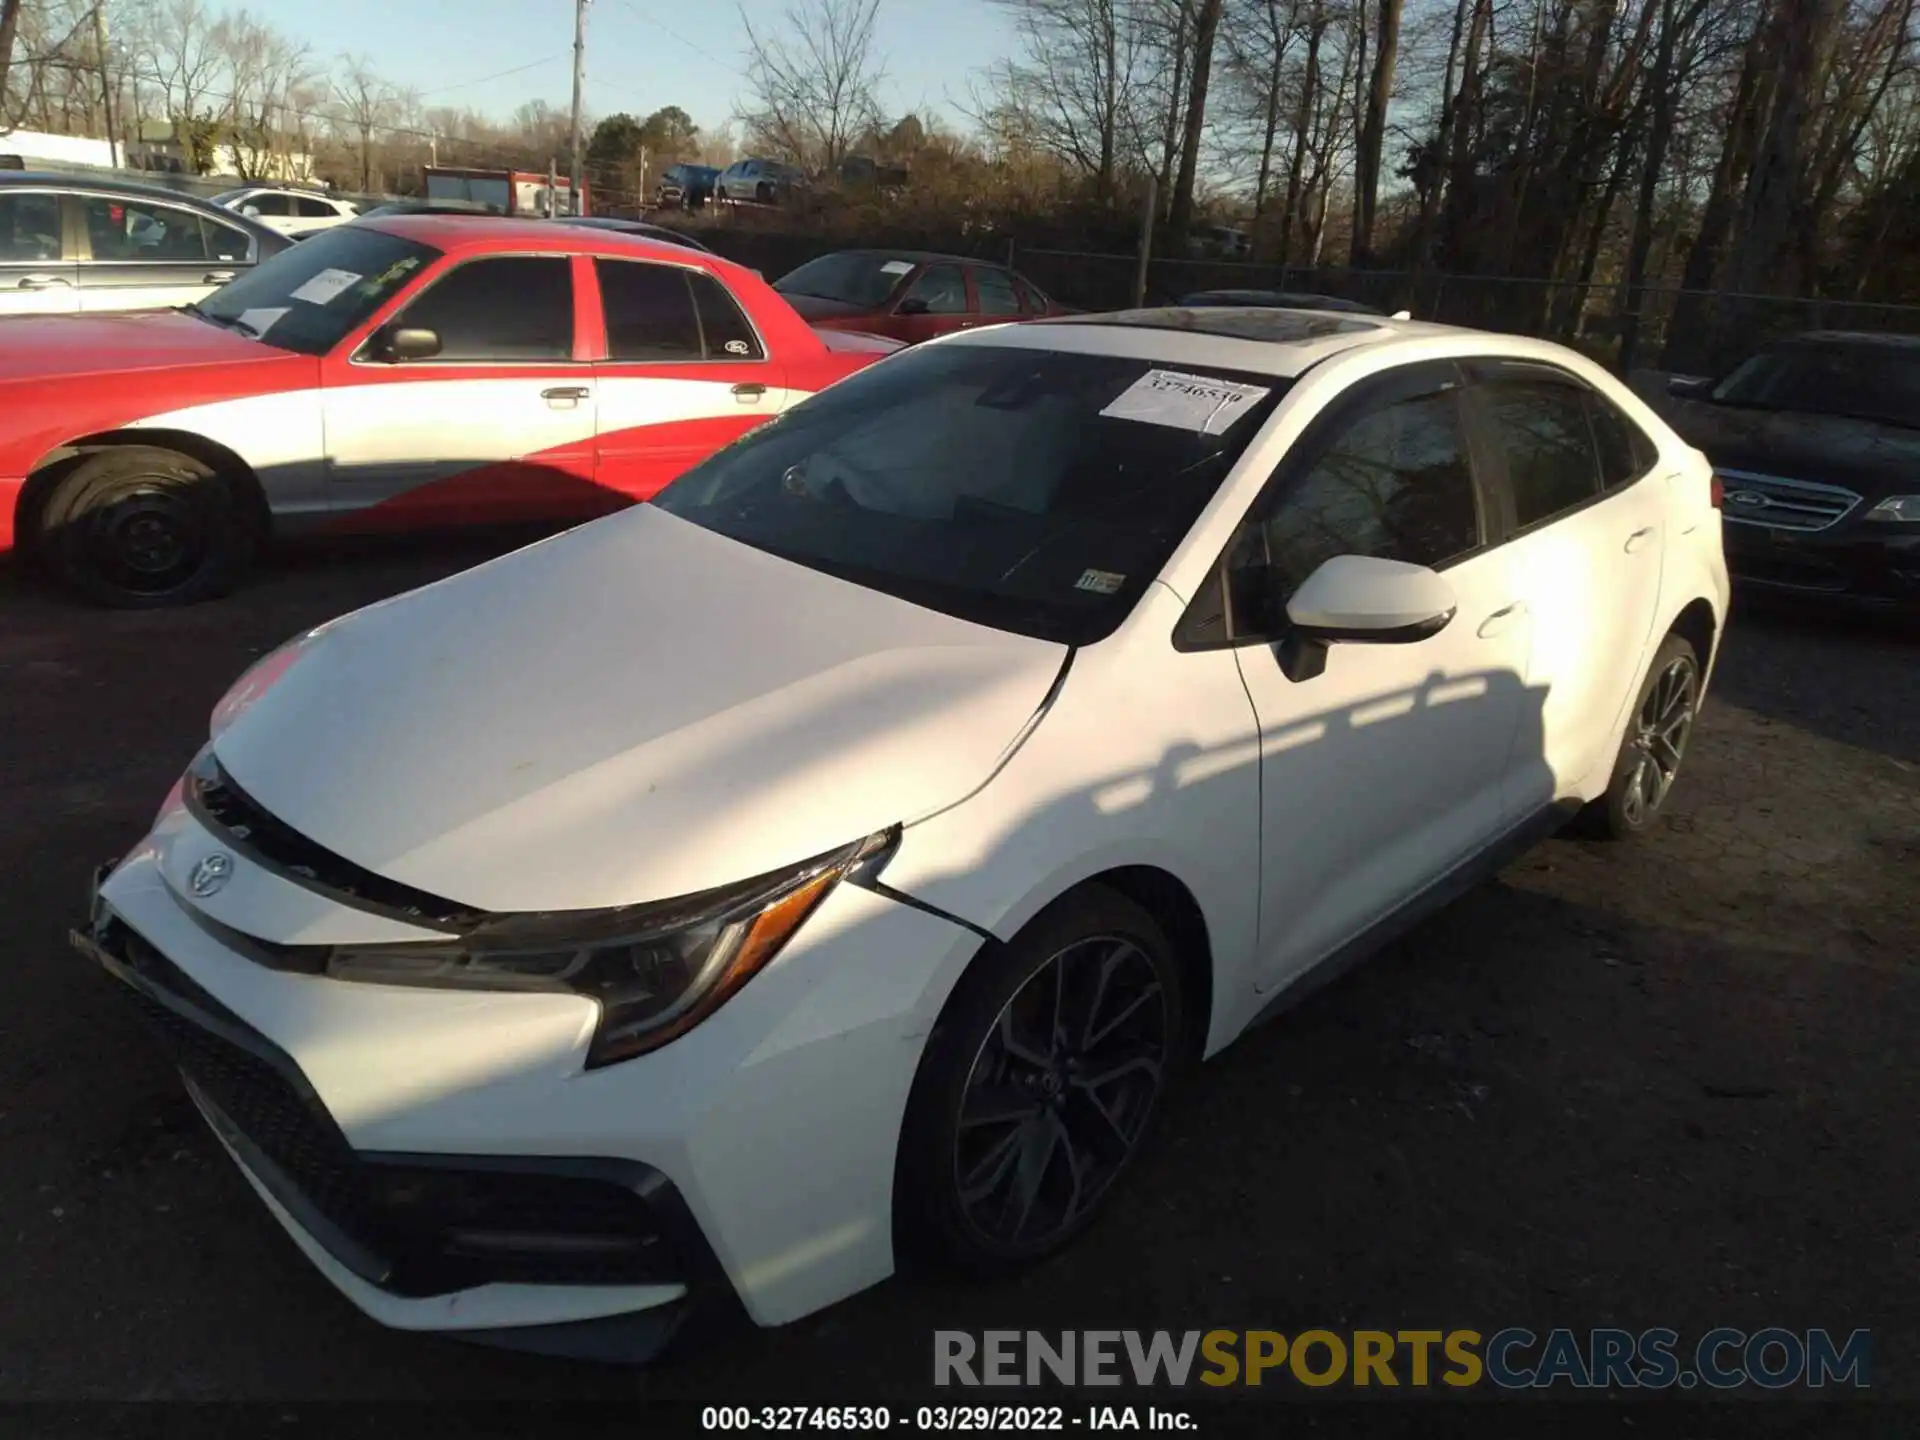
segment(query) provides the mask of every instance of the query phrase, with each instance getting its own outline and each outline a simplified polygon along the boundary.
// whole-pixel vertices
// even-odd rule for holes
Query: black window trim
[[[1525,357],[1480,356],[1461,359],[1467,375],[1465,406],[1477,473],[1484,471],[1499,501],[1501,521],[1500,545],[1533,535],[1544,528],[1580,514],[1643,483],[1659,469],[1658,459],[1634,480],[1611,488],[1606,487],[1598,445],[1590,420],[1586,427],[1594,462],[1596,489],[1591,496],[1524,526],[1520,525],[1505,456],[1484,388],[1503,379],[1561,384],[1586,398],[1595,397],[1613,404],[1585,379],[1554,363]]]
[[[525,358],[494,360],[437,359],[410,360],[399,365],[372,357],[372,346],[381,332],[393,327],[419,299],[463,267],[492,260],[522,258],[560,261],[565,265],[574,302],[569,318],[570,350],[579,349],[578,302],[578,282],[573,270],[571,254],[534,251],[496,251],[457,258],[409,293],[403,291],[400,306],[385,320],[374,323],[350,355],[349,365],[385,370],[425,368],[507,368],[568,367],[585,368],[600,362],[579,359],[574,355],[536,359]]]
[[[693,303],[696,323],[700,335],[703,359],[639,360],[616,357],[611,354],[611,338],[606,327],[605,295],[595,268],[594,277],[596,299],[600,309],[602,332],[602,348],[610,353],[591,363],[610,366],[678,366],[714,364],[731,365],[763,365],[771,363],[772,352],[750,310],[712,270],[700,265],[677,260],[595,251],[588,256],[596,267],[602,260],[653,266],[702,275],[719,287],[744,320],[760,352],[757,356],[742,357],[710,354],[706,338],[704,319],[700,316],[698,301],[689,284],[689,299]]]
[[[1504,544],[1497,527],[1495,504],[1501,499],[1487,485],[1472,427],[1472,414],[1463,400],[1471,385],[1458,360],[1430,359],[1406,362],[1360,378],[1323,406],[1283,455],[1240,517],[1172,634],[1174,650],[1186,653],[1279,644],[1284,636],[1261,633],[1234,633],[1230,587],[1227,582],[1228,563],[1246,526],[1296,483],[1330,438],[1342,431],[1358,414],[1388,403],[1399,403],[1433,393],[1453,393],[1474,495],[1480,543],[1433,567],[1440,574]],[[1218,615],[1223,632],[1216,638],[1205,638],[1198,633]],[[1290,382],[1297,386],[1314,366],[1309,366]]]
[[[70,208],[78,231],[73,235],[74,253],[63,262],[89,266],[142,266],[205,267],[258,264],[260,260],[259,238],[244,226],[206,214],[196,206],[161,197],[123,194],[84,186],[56,190],[63,202],[63,208]],[[90,200],[102,200],[140,207],[175,210],[192,215],[204,224],[215,224],[243,238],[248,245],[244,259],[223,261],[210,257],[200,260],[162,259],[101,259],[93,257],[90,232],[85,215],[85,203]]]

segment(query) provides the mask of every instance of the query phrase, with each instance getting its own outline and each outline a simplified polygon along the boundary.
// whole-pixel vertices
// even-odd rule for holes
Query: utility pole
[[[114,89],[109,77],[106,21],[104,13],[104,0],[97,0],[91,11],[98,53],[104,120],[109,148],[109,168],[119,168],[121,152],[117,141],[114,108]]]
[[[592,0],[576,0],[576,25],[574,45],[574,67],[571,112],[571,193],[569,198],[571,213],[578,215],[585,212],[581,203],[582,187],[582,95],[585,79],[585,36],[587,9]]]

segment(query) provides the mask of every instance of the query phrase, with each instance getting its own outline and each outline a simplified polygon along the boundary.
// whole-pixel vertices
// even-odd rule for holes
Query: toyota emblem
[[[224,853],[216,852],[201,859],[191,871],[188,880],[189,888],[194,896],[203,898],[211,896],[223,888],[232,874],[233,864],[230,856]]]

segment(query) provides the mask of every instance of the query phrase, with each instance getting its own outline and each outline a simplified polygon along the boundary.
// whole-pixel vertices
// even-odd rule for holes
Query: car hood
[[[958,802],[987,780],[1043,704],[1066,658],[1067,647],[974,625],[822,574],[711,533],[652,506],[640,506],[348,616],[314,634],[278,679],[215,740],[217,758],[241,788],[285,823],[361,867],[444,898],[495,912],[599,908],[677,897],[779,868]]]
[[[851,303],[813,295],[780,291],[781,296],[800,315],[809,321],[838,320],[876,316],[883,312],[877,307],[866,307]]]
[[[121,374],[198,365],[225,365],[286,361],[291,353],[178,311],[121,314],[17,316],[0,323],[0,379],[46,380],[78,376]]]
[[[1689,444],[1703,451],[1717,468],[1844,486],[1873,502],[1892,494],[1920,491],[1920,429],[1807,413],[1751,409],[1673,398],[1659,407],[1670,424]]]

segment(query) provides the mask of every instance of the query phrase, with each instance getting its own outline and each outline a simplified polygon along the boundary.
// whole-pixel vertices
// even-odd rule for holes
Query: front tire
[[[1149,913],[1113,890],[1092,885],[1063,898],[1036,917],[1010,944],[988,951],[961,980],[929,1038],[907,1111],[895,1175],[896,1237],[905,1256],[976,1273],[998,1273],[1023,1266],[1064,1247],[1088,1227],[1148,1138],[1183,1055],[1182,978],[1170,944]]]
[[[192,457],[160,447],[116,446],[80,458],[51,489],[34,525],[35,546],[52,575],[81,597],[112,608],[143,609],[196,603],[227,593],[244,573],[255,546],[253,521],[232,483]]]
[[[1698,711],[1702,686],[1700,661],[1691,644],[1679,635],[1668,635],[1657,652],[1630,716],[1607,790],[1581,812],[1581,827],[1591,838],[1621,840],[1637,837],[1651,827],[1668,799],[1684,759]]]

